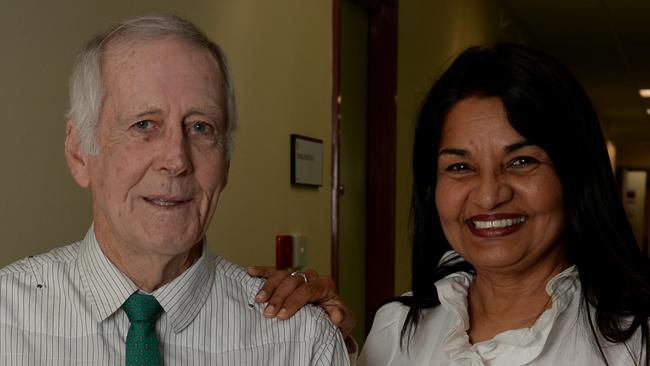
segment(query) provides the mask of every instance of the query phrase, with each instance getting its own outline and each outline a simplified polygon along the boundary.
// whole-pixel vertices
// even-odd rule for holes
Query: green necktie
[[[154,365],[159,366],[161,362],[159,342],[155,329],[155,323],[163,311],[163,309],[154,296],[134,292],[126,301],[122,307],[125,311],[130,321],[130,325],[126,342],[126,366],[150,366]]]

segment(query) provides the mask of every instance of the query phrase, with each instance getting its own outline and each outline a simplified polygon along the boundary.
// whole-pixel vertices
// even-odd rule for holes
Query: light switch
[[[301,235],[292,235],[293,239],[293,267],[297,269],[303,269],[306,265],[307,238]]]

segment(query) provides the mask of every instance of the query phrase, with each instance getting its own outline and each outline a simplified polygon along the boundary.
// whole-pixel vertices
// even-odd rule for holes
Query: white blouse
[[[550,280],[545,289],[552,299],[552,306],[541,314],[532,327],[505,331],[486,341],[470,344],[468,335],[469,323],[467,308],[467,295],[473,276],[466,273],[455,273],[435,283],[441,305],[424,311],[416,332],[411,340],[409,348],[400,349],[400,333],[409,308],[397,302],[386,304],[377,312],[372,327],[357,363],[360,366],[401,365],[409,366],[440,365],[466,366],[559,365],[587,366],[604,365],[580,305],[581,295],[577,269],[570,267]],[[635,365],[641,350],[640,333],[639,329],[628,345],[622,344],[611,344],[599,338],[610,365]]]

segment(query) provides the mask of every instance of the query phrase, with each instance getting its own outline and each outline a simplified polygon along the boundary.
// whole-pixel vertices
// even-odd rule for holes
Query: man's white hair
[[[226,154],[228,158],[234,146],[234,133],[236,129],[237,117],[233,83],[227,58],[221,48],[213,42],[191,22],[174,15],[148,15],[127,20],[113,27],[104,33],[100,34],[88,42],[78,55],[75,62],[70,80],[70,109],[67,116],[73,123],[78,132],[82,150],[89,154],[97,154],[99,150],[96,137],[96,130],[102,106],[104,95],[102,75],[102,65],[105,59],[108,48],[130,46],[145,42],[172,36],[207,50],[213,57],[217,63],[222,77],[226,101],[227,135]]]

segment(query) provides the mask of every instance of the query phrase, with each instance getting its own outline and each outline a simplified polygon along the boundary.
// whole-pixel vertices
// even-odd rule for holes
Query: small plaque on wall
[[[291,183],[299,185],[322,186],[322,140],[307,137],[293,134],[291,136]]]

